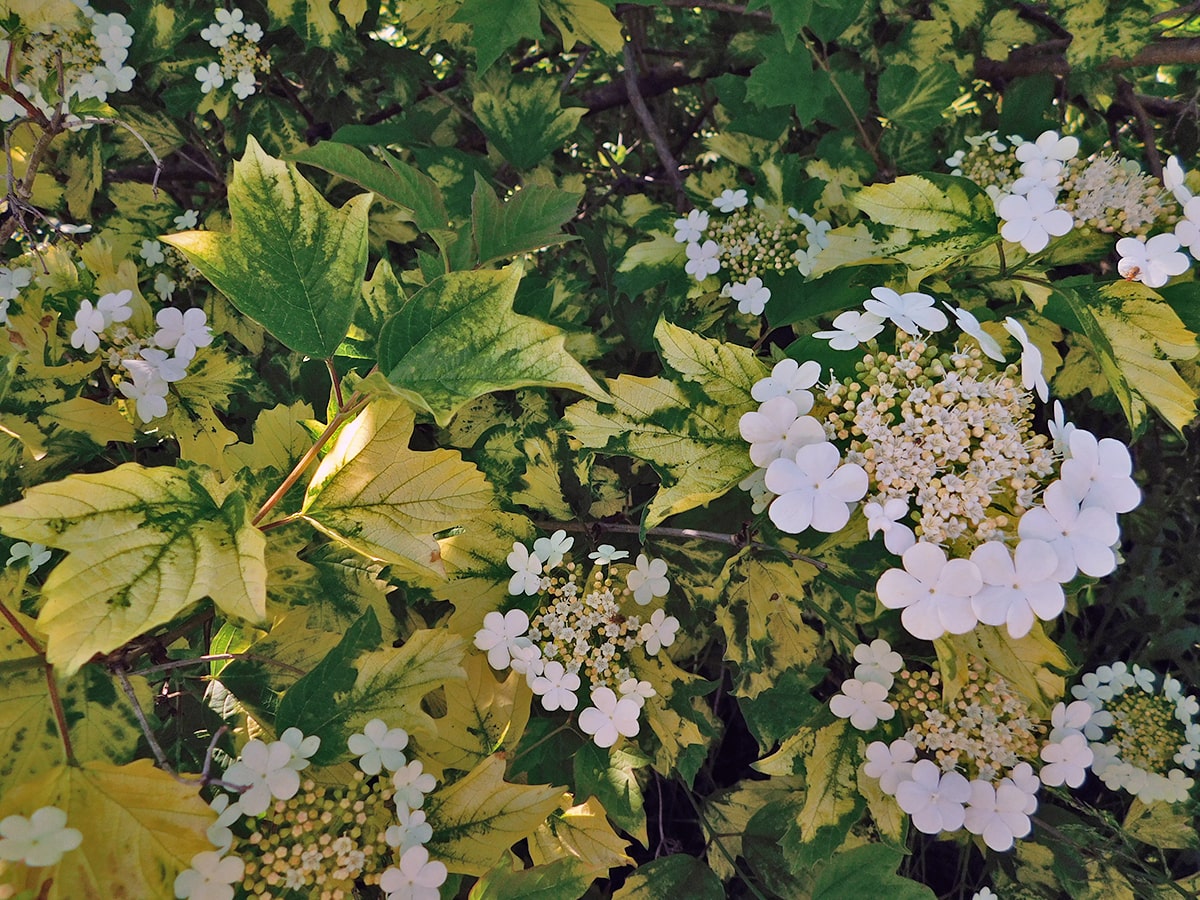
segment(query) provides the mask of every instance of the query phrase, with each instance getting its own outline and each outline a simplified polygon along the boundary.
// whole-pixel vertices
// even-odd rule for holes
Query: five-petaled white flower
[[[48,806],[37,809],[29,818],[18,815],[10,815],[0,821],[0,860],[21,862],[28,866],[36,867],[56,865],[64,854],[78,847],[82,841],[82,833],[78,830],[67,826],[67,813],[57,807]]]
[[[772,461],[767,469],[766,482],[767,488],[778,495],[769,509],[769,518],[783,531],[794,534],[802,532],[810,526],[821,532],[833,533],[844,527],[849,520],[851,506],[865,495],[869,486],[867,472],[855,463],[842,464],[838,448],[826,441],[804,446],[797,450],[794,459],[782,458]]]
[[[1125,280],[1140,282],[1151,288],[1163,287],[1173,277],[1182,274],[1188,270],[1190,264],[1186,255],[1180,252],[1181,241],[1174,233],[1161,233],[1146,240],[1136,237],[1126,237],[1117,241],[1116,249],[1119,256],[1118,271]]]
[[[898,785],[895,794],[898,805],[912,817],[913,825],[920,831],[927,834],[937,834],[942,831],[954,832],[963,826],[965,814],[964,806],[971,796],[970,784],[964,776],[956,771],[942,773],[938,766],[930,760],[924,758],[915,764],[909,778]]]
[[[871,730],[880,721],[888,721],[895,716],[895,708],[886,701],[888,688],[877,681],[861,681],[852,678],[844,681],[841,687],[841,693],[835,694],[829,701],[831,711],[840,718],[849,719],[852,726],[861,731]]]
[[[1010,635],[1015,638],[1024,637],[1031,629],[1035,618],[1048,621],[1058,616],[1064,609],[1065,597],[1061,584],[1054,578],[1059,566],[1057,551],[1048,543],[1039,539],[1027,538],[1018,543],[1014,552],[1002,541],[988,541],[975,548],[970,558],[978,567],[985,585],[972,597],[972,606],[979,621],[992,626],[1006,625]]]
[[[292,747],[281,741],[275,741],[268,744],[256,739],[246,744],[239,759],[226,770],[224,779],[227,783],[247,787],[239,796],[238,803],[246,815],[257,816],[266,811],[272,799],[287,800],[296,795],[300,785],[300,778],[297,771],[288,765],[292,757]]]
[[[1004,778],[997,787],[982,779],[970,782],[969,804],[965,810],[964,823],[968,832],[981,836],[987,846],[996,851],[1006,851],[1012,848],[1015,838],[1026,836],[1031,830],[1031,823],[1026,808],[1028,797],[1010,778]]]
[[[397,809],[397,823],[388,827],[385,832],[385,841],[391,847],[399,850],[402,855],[409,848],[427,843],[432,837],[432,827],[426,820],[426,813],[421,810],[412,810],[401,804]]]
[[[933,332],[942,330],[948,326],[948,318],[943,312],[935,307],[934,297],[918,292],[907,292],[902,294],[888,287],[881,286],[871,289],[872,299],[864,301],[863,306],[867,312],[891,321],[898,327],[909,334],[914,335],[923,330]]]
[[[1053,192],[1045,187],[1035,187],[1025,195],[1010,194],[1002,195],[996,204],[997,215],[1002,219],[1001,234],[1005,240],[1019,244],[1029,253],[1038,253],[1047,246],[1051,236],[1057,237],[1070,233],[1074,223],[1070,212],[1058,207]]]
[[[32,277],[32,269],[25,267],[8,268],[10,267],[0,266],[0,300],[16,300],[21,290],[30,284]]]
[[[692,243],[700,240],[709,223],[709,215],[705,210],[692,209],[685,218],[679,218],[674,221],[675,232],[674,240],[679,243]]]
[[[257,84],[253,70],[249,69],[243,69],[239,72],[232,89],[235,95],[240,99],[244,100],[256,92]]]
[[[189,363],[194,357],[198,348],[210,345],[213,338],[211,329],[207,322],[205,312],[199,308],[191,308],[185,311],[169,307],[160,310],[156,315],[156,323],[160,326],[153,339],[155,344],[162,349],[173,349],[176,356]]]
[[[901,555],[917,541],[912,528],[901,521],[909,512],[909,505],[906,499],[892,497],[883,504],[873,501],[864,505],[864,514],[867,520],[868,536],[873,538],[878,531],[883,533],[885,546],[892,554]]]
[[[173,383],[183,380],[187,374],[187,362],[174,356],[169,355],[166,351],[151,347],[147,347],[139,351],[140,358],[151,365],[164,382]]]
[[[512,595],[534,595],[538,593],[541,584],[542,564],[541,560],[536,553],[531,553],[521,542],[514,542],[512,551],[507,556],[506,560],[507,564],[514,572],[508,583],[508,592]]]
[[[1021,364],[1022,384],[1025,390],[1034,390],[1043,402],[1048,401],[1049,389],[1043,370],[1041,351],[1029,338],[1020,322],[1012,317],[1006,317],[1004,325],[1006,330],[1018,341],[1022,349]]]
[[[405,765],[406,757],[402,751],[408,745],[409,737],[408,733],[399,727],[390,729],[382,719],[374,718],[364,725],[363,732],[350,735],[348,739],[348,748],[351,753],[359,757],[358,766],[367,775],[375,775],[385,768],[389,771],[394,771]]]
[[[666,561],[661,559],[652,559],[640,553],[636,561],[636,567],[627,574],[627,585],[633,593],[634,600],[640,605],[645,605],[651,602],[654,598],[666,596],[669,590],[670,582],[666,575],[668,568]]]
[[[166,398],[169,391],[169,386],[153,363],[142,359],[125,359],[120,366],[130,373],[131,378],[122,380],[118,385],[119,391],[127,398],[135,401],[139,417],[143,423],[148,423],[152,420],[166,415],[168,411]]]
[[[859,644],[854,648],[853,657],[858,664],[854,671],[854,678],[860,681],[868,681],[877,682],[889,690],[894,682],[894,673],[903,668],[903,659],[900,654],[892,650],[890,645],[886,640],[877,638],[869,644]]]
[[[625,697],[618,699],[616,694],[609,687],[603,686],[592,690],[591,696],[591,705],[580,713],[579,726],[586,734],[590,735],[597,746],[603,748],[611,747],[617,740],[619,736],[632,737],[636,736],[640,729],[638,719],[642,705],[631,698]]]
[[[413,846],[403,853],[398,867],[389,867],[381,874],[379,883],[386,896],[386,900],[440,900],[440,887],[445,881],[449,873],[444,863],[430,860],[428,850],[423,846]]]
[[[49,561],[53,553],[45,545],[38,543],[28,543],[21,541],[17,541],[10,547],[10,555],[5,565],[10,566],[24,559],[28,560],[30,574],[36,572],[39,567]]]
[[[888,795],[894,795],[899,784],[910,780],[916,754],[915,748],[908,740],[898,739],[889,744],[879,741],[872,742],[866,749],[867,760],[863,768],[867,775],[879,781],[881,790]]]
[[[853,310],[840,313],[833,321],[831,330],[814,332],[813,337],[829,341],[831,348],[840,351],[851,350],[877,336],[884,328],[884,321],[882,317],[869,312],[863,313]]]
[[[961,634],[971,630],[978,622],[972,606],[972,599],[982,586],[982,576],[977,566],[968,559],[948,559],[941,547],[927,542],[919,542],[902,554],[904,569],[889,569],[878,579],[876,591],[880,602],[888,608],[902,609],[902,624],[913,636],[926,640],[934,640],[946,633]]]
[[[737,302],[739,312],[754,315],[761,315],[771,297],[771,290],[764,286],[760,277],[750,277],[745,283],[734,283],[729,286],[729,295]]]
[[[1185,206],[1193,196],[1186,184],[1186,175],[1177,156],[1171,155],[1164,167],[1162,177],[1164,187],[1173,194],[1176,200],[1181,206]]]
[[[543,537],[536,539],[534,543],[533,552],[547,569],[558,565],[562,560],[565,553],[571,549],[574,543],[574,538],[567,535],[565,530],[558,529],[549,538]]]
[[[211,62],[205,66],[201,66],[196,69],[195,75],[200,84],[202,93],[207,94],[220,87],[226,82],[219,63]]]
[[[519,650],[533,644],[525,635],[529,627],[529,616],[521,609],[513,609],[503,614],[497,611],[490,612],[485,616],[482,628],[475,634],[474,645],[487,653],[489,665],[494,669],[503,670],[509,666],[512,658]]]
[[[713,203],[721,212],[730,213],[747,205],[748,199],[747,191],[743,189],[734,190],[732,189],[725,189],[718,197],[714,198]]]
[[[716,274],[721,268],[719,257],[720,247],[716,242],[710,239],[702,243],[696,242],[687,244],[686,249],[687,260],[684,270],[698,281],[703,281],[706,277]]]
[[[394,801],[398,808],[402,805],[410,809],[420,809],[423,805],[425,795],[434,790],[436,786],[436,779],[432,774],[423,772],[423,765],[420,761],[414,760],[396,770],[392,777],[395,794]]]
[[[179,900],[234,900],[234,885],[244,878],[245,864],[241,858],[234,856],[223,856],[222,852],[204,851],[194,855],[191,861],[191,867],[180,873],[176,878],[173,885],[175,897]]]
[[[589,559],[593,560],[597,565],[608,565],[628,557],[629,553],[625,550],[620,550],[609,544],[601,544],[596,550],[589,553]]]
[[[989,887],[985,886],[971,896],[971,900],[999,900],[998,896]]]
[[[105,322],[105,327],[115,323],[125,322],[131,318],[133,311],[128,305],[133,296],[131,290],[126,289],[118,292],[111,292],[103,295],[97,300],[96,309],[103,315]]]
[[[1190,197],[1184,206],[1184,215],[1176,224],[1174,234],[1182,246],[1186,247],[1191,255],[1195,258],[1200,259],[1200,197]]]
[[[978,319],[969,311],[964,308],[955,308],[944,302],[943,303],[955,318],[957,325],[964,333],[973,338],[978,342],[983,353],[994,361],[1005,362],[1005,357],[998,341],[983,329]]]
[[[105,318],[102,312],[94,307],[89,300],[83,300],[74,317],[75,328],[72,333],[70,339],[71,345],[77,349],[82,349],[87,353],[95,353],[99,346],[99,334],[103,332],[106,326]]]
[[[669,616],[661,609],[656,609],[648,621],[642,624],[639,633],[639,638],[643,641],[645,652],[651,656],[657,655],[661,648],[671,646],[674,642],[680,623],[674,616]]]
[[[546,663],[541,674],[531,679],[529,683],[533,693],[541,697],[543,707],[548,711],[562,710],[571,711],[577,707],[578,699],[576,693],[582,683],[577,673],[567,671],[561,662],[553,660]]]
[[[776,397],[786,396],[795,404],[797,416],[805,415],[813,408],[814,398],[810,389],[815,385],[821,374],[820,366],[817,362],[810,360],[802,364],[791,358],[785,358],[774,365],[770,375],[757,381],[751,389],[751,396],[762,404]]]

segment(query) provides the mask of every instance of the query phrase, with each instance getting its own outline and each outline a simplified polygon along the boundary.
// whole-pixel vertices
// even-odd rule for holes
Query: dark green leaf
[[[476,172],[472,205],[473,233],[480,265],[573,240],[573,236],[562,233],[561,228],[574,215],[580,198],[580,194],[535,184],[528,185],[502,203],[485,180]]]

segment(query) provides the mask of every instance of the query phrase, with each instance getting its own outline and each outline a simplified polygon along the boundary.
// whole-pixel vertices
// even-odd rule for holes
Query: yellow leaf
[[[575,514],[566,500],[553,444],[544,437],[525,439],[521,444],[521,450],[524,473],[521,479],[523,488],[512,495],[512,502],[546,513],[552,520],[567,521],[573,519]]]
[[[1161,802],[1146,804],[1135,797],[1122,825],[1124,830],[1138,840],[1155,847],[1167,849],[1182,849],[1195,848],[1200,842],[1200,836],[1195,829],[1193,817],[1185,805]]]
[[[774,776],[787,776],[802,773],[804,769],[803,759],[812,754],[816,738],[816,732],[806,725],[784,740],[777,751],[769,756],[752,764],[752,768],[759,772]]]
[[[852,813],[859,801],[857,771],[863,743],[849,732],[849,721],[839,719],[816,732],[814,748],[806,764],[806,791],[803,806],[796,818],[802,842],[812,842],[821,830],[835,826]]]
[[[163,431],[174,435],[179,444],[181,459],[201,464],[223,474],[228,474],[228,461],[225,456],[225,448],[237,442],[237,436],[222,423],[209,401],[201,401],[173,404],[166,424],[162,425]]]
[[[333,38],[341,29],[341,25],[330,7],[330,0],[268,0],[268,9],[275,27],[282,25],[290,25],[310,44],[328,46]]]
[[[723,835],[721,841],[729,855],[735,859],[742,853],[742,836],[751,818],[766,805],[774,801],[796,802],[803,789],[803,778],[790,776],[758,780],[743,780],[733,787],[712,796],[705,801],[705,817],[711,832]],[[710,868],[723,880],[731,879],[736,872],[728,858],[715,841],[708,846],[707,859]]]
[[[664,773],[677,769],[689,779],[706,757],[711,739],[717,732],[718,724],[708,706],[698,697],[691,697],[687,718],[670,703],[677,690],[685,689],[704,679],[680,669],[667,655],[665,650],[652,658],[636,652],[631,659],[631,669],[638,678],[649,681],[657,693],[646,701],[643,707],[644,720],[658,739],[658,745],[655,749],[655,769]]]
[[[120,767],[95,761],[78,767],[56,767],[4,794],[0,801],[0,819],[15,814],[27,817],[42,806],[55,806],[67,814],[67,826],[83,832],[80,847],[67,852],[55,866],[29,868],[20,863],[0,862],[0,884],[9,884],[18,891],[27,889],[48,900],[136,900],[173,897],[173,881],[196,853],[212,849],[204,831],[216,818],[194,786],[182,784],[144,759]]]
[[[68,551],[68,555],[47,576],[39,625],[48,634],[47,658],[69,676],[96,653],[106,653],[151,628],[163,624],[206,595],[228,614],[252,621],[265,616],[266,577],[263,534],[249,524],[244,498],[229,484],[205,483],[203,473],[127,463],[103,474],[77,475],[31,488],[24,499],[0,509],[0,532]]]
[[[758,404],[751,396],[751,390],[756,382],[770,374],[767,368],[748,348],[711,339],[679,327],[661,318],[653,334],[664,363],[682,375],[687,381],[699,384],[708,398],[715,404],[734,407],[739,413],[756,409]]]
[[[427,844],[431,858],[442,861],[451,872],[477,876],[483,876],[513,843],[531,836],[546,819],[563,804],[564,789],[546,785],[534,786],[510,784],[503,780],[506,764],[501,755],[493,755],[461,779],[436,791],[426,798],[426,816],[433,829],[433,837]]]
[[[907,819],[906,814],[900,809],[894,797],[883,792],[878,779],[867,776],[858,778],[858,787],[866,802],[871,818],[884,842],[898,849],[904,849]]]
[[[102,446],[111,441],[122,442],[132,442],[136,437],[136,432],[132,425],[112,406],[84,398],[80,397],[50,405],[43,410],[43,417],[64,429],[85,434],[96,443]]]
[[[82,24],[83,18],[77,5],[69,0],[3,0],[0,4],[0,15],[6,17],[15,13],[21,20],[21,24],[32,31],[40,31],[49,26],[63,27],[73,23]]]
[[[1035,623],[1029,634],[1019,639],[1011,638],[1006,629],[980,625],[964,635],[947,635],[934,642],[944,686],[943,695],[946,702],[951,702],[966,683],[968,660],[971,656],[984,661],[993,672],[1006,680],[1010,686],[1029,702],[1033,712],[1041,718],[1048,718],[1054,705],[1062,699],[1065,692],[1064,674],[1072,668],[1063,650],[1047,637],[1040,623]]]
[[[310,629],[341,634],[370,607],[374,610],[385,639],[390,643],[398,636],[394,625],[395,617],[389,610],[386,594],[391,586],[378,578],[380,568],[338,544],[324,543],[307,551],[303,559],[297,553],[307,549],[311,535],[299,529],[278,528],[267,532],[268,601],[279,612],[296,608],[304,616]]]
[[[542,0],[541,8],[562,35],[563,49],[569,52],[577,43],[593,44],[610,54],[621,52],[624,42],[621,25],[610,9],[598,0]]]
[[[303,515],[325,533],[366,555],[389,562],[408,564],[439,573],[444,571],[434,534],[465,522],[493,505],[492,489],[481,472],[455,451],[441,449],[419,452],[408,449],[414,421],[412,410],[403,402],[380,399],[370,404],[341,434],[316,471],[307,490]]]
[[[345,18],[348,24],[353,27],[357,27],[361,22],[365,14],[367,6],[367,0],[338,0],[337,8],[339,13]]]
[[[235,468],[248,467],[256,471],[266,468],[272,468],[281,473],[287,473],[313,444],[313,437],[301,423],[313,418],[313,409],[307,402],[299,401],[291,405],[279,404],[272,408],[261,411],[255,421],[253,429],[254,442],[236,444],[225,450]]]
[[[450,681],[445,688],[447,715],[436,720],[437,738],[422,744],[427,760],[427,769],[440,778],[445,768],[467,771],[494,754],[511,752],[519,742],[529,719],[532,695],[524,675],[511,671],[505,680],[499,681],[482,653],[470,653],[463,663],[467,679]]]
[[[613,830],[603,806],[597,798],[591,797],[587,802],[574,806],[558,815],[553,815],[536,830],[529,840],[530,855],[535,865],[543,865],[560,858],[574,858],[582,863],[586,871],[602,874],[612,868],[635,864],[625,851],[629,844]]]

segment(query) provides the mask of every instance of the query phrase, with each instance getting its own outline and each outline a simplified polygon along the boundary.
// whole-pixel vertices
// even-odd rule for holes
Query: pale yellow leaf
[[[603,806],[597,798],[591,797],[587,802],[572,807],[557,815],[550,816],[529,839],[530,855],[535,865],[543,865],[557,859],[572,858],[579,860],[587,871],[599,874],[606,873],[609,869],[634,864],[633,859],[625,852],[630,843],[616,834],[609,821]]]
[[[709,797],[704,804],[705,815],[710,831],[723,835],[721,840],[727,853],[735,859],[741,854],[743,835],[751,818],[767,804],[776,801],[796,802],[803,792],[803,777],[788,776],[759,780],[746,779],[730,788]],[[733,877],[735,871],[729,859],[716,842],[711,842],[707,850],[707,860],[711,869],[724,881]]]
[[[255,421],[253,429],[253,442],[235,444],[225,451],[230,460],[232,468],[248,467],[255,470],[272,468],[281,473],[287,473],[313,444],[313,435],[300,423],[313,418],[313,409],[307,402],[298,401],[290,405],[280,403],[272,408],[261,411]]]
[[[83,433],[96,443],[102,446],[111,441],[122,442],[132,442],[137,434],[132,425],[112,406],[81,397],[73,399],[47,406],[42,412],[43,422],[52,423],[66,430]]]
[[[1030,705],[1032,711],[1041,718],[1048,718],[1052,707],[1063,698],[1065,691],[1065,674],[1072,666],[1061,648],[1047,637],[1040,623],[1035,623],[1030,633],[1021,639],[1011,638],[1006,629],[982,625],[963,635],[947,635],[934,642],[944,686],[943,692],[946,702],[952,701],[966,683],[970,656],[984,661],[994,673],[1004,678]]]
[[[822,828],[833,826],[853,812],[859,798],[857,772],[863,741],[853,738],[848,732],[851,726],[847,720],[839,719],[816,732],[814,746],[805,766],[806,791],[803,805],[796,819],[802,840],[806,842],[813,840]]]
[[[562,35],[563,49],[569,52],[577,43],[594,44],[609,54],[620,53],[624,43],[621,24],[610,9],[598,0],[541,0],[542,10]]]

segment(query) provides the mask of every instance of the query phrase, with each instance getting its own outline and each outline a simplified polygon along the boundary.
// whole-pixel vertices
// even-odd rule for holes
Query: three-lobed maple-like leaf
[[[548,323],[516,313],[512,307],[521,276],[520,265],[497,271],[452,272],[442,276],[410,298],[383,327],[379,342],[379,367],[395,390],[434,415],[437,422],[444,427],[463,404],[485,393],[531,386],[569,388],[596,398],[608,397],[584,367],[565,350],[565,333]]]
[[[167,622],[205,596],[228,614],[254,622],[264,619],[266,594],[265,538],[249,521],[245,501],[232,482],[218,482],[207,472],[126,463],[109,472],[72,476],[31,488],[24,499],[0,508],[0,532],[67,551],[68,556],[51,571],[43,587],[44,602],[37,624],[48,635],[47,660],[70,675],[97,653],[107,653],[149,629]]]
[[[613,830],[604,807],[596,797],[591,797],[585,802],[574,806],[557,815],[553,815],[539,827],[529,841],[529,851],[534,864],[540,866],[561,859],[573,859],[580,863],[585,871],[598,875],[606,873],[609,869],[633,864],[632,858],[625,852],[630,844]]]
[[[43,806],[54,806],[66,813],[68,826],[82,832],[82,842],[76,849],[66,852],[55,866],[27,867],[22,863],[0,862],[0,882],[18,891],[29,890],[44,900],[110,900],[173,897],[173,881],[197,853],[213,849],[204,832],[216,817],[193,785],[179,782],[145,758],[120,767],[101,762],[56,767],[0,796],[0,820],[11,814],[27,817]]]
[[[164,236],[162,240],[179,249],[242,313],[260,323],[290,349],[322,359],[331,356],[347,334],[355,308],[361,299],[367,259],[368,211],[373,198],[369,193],[353,198],[341,209],[334,208],[292,166],[266,154],[251,136],[244,157],[236,163],[228,192],[232,230],[227,234],[199,230]]]
[[[415,451],[408,449],[415,417],[409,405],[393,398],[378,398],[365,408],[353,422],[343,428],[334,445],[315,472],[308,487],[302,512],[304,517],[333,538],[370,557],[443,574],[436,533],[464,523],[493,506],[493,491],[483,474],[456,451],[442,449]]]

